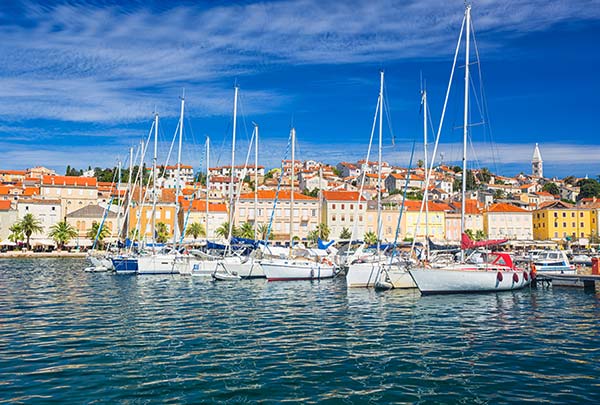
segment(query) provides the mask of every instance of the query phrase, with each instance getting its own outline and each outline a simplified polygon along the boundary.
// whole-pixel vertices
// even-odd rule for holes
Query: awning
[[[0,241],[0,246],[14,246],[18,245],[16,243],[11,241],[7,239],[8,240],[5,240],[1,242]]]
[[[48,239],[38,239],[34,240],[30,240],[30,244],[33,246],[55,246],[56,244],[54,240]]]

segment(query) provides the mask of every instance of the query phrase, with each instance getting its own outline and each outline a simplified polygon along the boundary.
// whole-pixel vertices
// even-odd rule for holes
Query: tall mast
[[[464,112],[463,135],[463,153],[462,160],[463,164],[462,179],[461,216],[461,239],[463,234],[465,231],[466,192],[466,185],[468,177],[467,168],[467,158],[468,124],[469,91],[469,64],[470,42],[470,30],[471,16],[470,18],[471,5],[466,5],[466,38],[465,61],[465,72],[464,95]],[[461,259],[464,259],[464,250],[461,250]]]
[[[156,220],[155,213],[156,215],[157,193],[157,160],[158,138],[158,126],[159,116],[157,112],[155,112],[154,133],[154,141],[153,162],[153,166],[152,170],[153,176],[153,195],[152,218],[152,233],[153,251],[155,250],[156,238]]]
[[[141,149],[140,160],[138,170],[137,177],[139,181],[138,185],[139,189],[138,203],[137,214],[138,212],[137,224],[136,228],[138,235],[139,239],[139,243],[142,244],[143,236],[141,224],[142,223],[143,215],[142,211],[143,205],[143,198],[144,198],[142,190],[143,190],[143,165],[145,154],[145,143],[143,139],[140,144]]]
[[[181,163],[182,141],[184,121],[185,90],[183,88],[182,93],[181,102],[180,119],[179,128],[178,151],[178,155],[176,173],[176,182],[175,211],[173,239],[174,246],[177,242],[179,231],[179,198],[180,192],[181,170]]]
[[[234,179],[235,171],[234,173],[235,153],[236,137],[237,115],[237,103],[239,86],[238,88],[237,84],[234,88],[234,105],[233,114],[232,137],[231,166],[230,171],[229,210],[229,221],[228,240],[231,240],[234,223],[234,183]]]
[[[323,200],[322,187],[322,164],[319,164],[319,199],[318,212],[317,219],[318,217],[317,230],[320,238],[321,231],[320,229],[320,225],[322,222],[322,210],[321,212]]]
[[[205,226],[206,238],[208,241],[209,229],[209,197],[210,175],[210,164],[209,166],[210,158],[210,139],[207,135],[206,142],[206,215]]]
[[[126,225],[128,229],[131,222],[130,209],[133,195],[132,184],[133,161],[133,147],[130,147],[129,160],[128,184],[127,203],[127,211],[126,216],[127,220]],[[128,231],[126,231],[125,238],[129,237],[128,236]]]
[[[293,235],[294,213],[294,189],[295,167],[295,137],[296,135],[295,128],[291,128],[291,160],[292,158],[291,165],[291,176],[290,180],[291,185],[290,198],[290,257],[292,252],[293,244]]]
[[[429,187],[428,162],[428,133],[427,120],[428,116],[427,103],[427,92],[425,87],[422,92],[423,114],[423,124],[424,146],[424,167],[425,169],[424,176],[427,181],[425,185],[426,192]],[[425,238],[427,240],[429,234],[428,230],[429,228],[428,217],[429,211],[428,206],[428,202],[429,201],[425,200]],[[428,243],[425,239],[425,253],[426,259],[428,256]],[[428,195],[425,191],[424,195]]]
[[[380,254],[380,242],[382,222],[381,221],[381,183],[382,177],[381,173],[382,165],[382,121],[383,99],[384,73],[383,70],[380,73],[380,81],[379,104],[379,126],[378,165],[377,208],[377,219],[378,223],[377,228],[377,249],[378,257]]]
[[[258,238],[258,224],[257,217],[258,195],[258,157],[259,135],[259,129],[258,124],[255,123],[255,157],[254,180],[255,178],[254,185],[254,239],[257,240]]]
[[[117,192],[118,200],[117,208],[118,206],[117,217],[117,239],[121,238],[120,237],[121,227],[121,215],[122,203],[120,189],[121,191],[121,173],[122,163],[120,159],[118,162],[118,170],[117,177],[118,175]]]

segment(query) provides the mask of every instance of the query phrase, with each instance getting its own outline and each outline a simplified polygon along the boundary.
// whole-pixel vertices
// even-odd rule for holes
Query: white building
[[[497,203],[492,205],[483,213],[484,227],[484,231],[489,239],[494,239],[527,240],[533,240],[533,227],[532,212],[507,203]]]
[[[42,245],[54,245],[54,243],[48,235],[51,227],[62,220],[61,211],[61,200],[41,199],[34,199],[26,201],[19,201],[17,204],[17,216],[20,221],[26,214],[31,214],[39,221],[42,228],[42,232],[32,234],[30,240],[31,245],[34,246],[37,244]]]
[[[536,142],[531,165],[532,163],[532,175],[535,177],[543,178],[543,162],[539,148],[538,142],[537,144]]]
[[[347,228],[351,233],[356,225],[356,230],[354,234],[354,238],[361,239],[364,237],[366,220],[367,204],[364,198],[359,198],[359,193],[355,191],[323,191],[323,195],[322,218],[321,222],[326,223],[330,231],[330,239],[338,239],[343,229]]]
[[[179,164],[179,181],[177,176],[178,170],[178,165],[168,166],[164,167],[164,172],[162,180],[162,186],[166,188],[177,188],[178,186],[182,188],[184,187],[186,183],[192,183],[194,180],[194,174],[193,167],[189,165]]]

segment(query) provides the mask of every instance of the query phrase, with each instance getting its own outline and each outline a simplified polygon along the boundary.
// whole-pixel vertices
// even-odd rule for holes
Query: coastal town
[[[96,249],[127,239],[165,242],[173,239],[176,229],[186,229],[183,242],[189,243],[200,240],[224,240],[228,237],[230,215],[233,219],[232,235],[253,239],[269,238],[276,244],[285,244],[290,238],[290,220],[294,237],[310,245],[318,240],[363,240],[369,243],[400,241],[430,241],[443,244],[456,244],[461,239],[461,167],[442,164],[434,167],[428,185],[422,160],[410,169],[382,162],[379,175],[377,161],[341,162],[333,165],[312,161],[294,161],[294,215],[290,214],[292,160],[284,160],[280,168],[268,170],[259,165],[235,166],[231,174],[231,166],[209,167],[208,174],[196,172],[192,166],[183,164],[158,168],[156,188],[149,180],[151,168],[120,171],[121,181],[117,178],[117,168],[80,170],[68,167],[65,174],[43,167],[20,170],[0,170],[0,244],[3,251],[29,248],[36,251],[65,250],[88,250],[98,238]],[[466,232],[474,239],[507,239],[518,246],[588,248],[597,246],[599,238],[600,200],[596,200],[599,185],[595,179],[568,177],[560,179],[544,177],[540,147],[536,144],[533,150],[530,173],[508,177],[493,173],[485,168],[468,171],[465,222]],[[377,181],[382,184],[380,229],[377,223]],[[34,223],[28,237],[20,225],[25,219]],[[421,204],[425,195],[428,204]],[[114,181],[103,181],[112,176]]]

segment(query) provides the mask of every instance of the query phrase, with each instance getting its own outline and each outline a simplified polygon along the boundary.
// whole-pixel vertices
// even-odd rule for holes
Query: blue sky
[[[243,162],[253,120],[261,127],[261,164],[273,166],[283,157],[290,124],[298,128],[298,159],[317,158],[331,163],[364,158],[377,96],[380,68],[386,72],[386,91],[395,145],[386,129],[384,159],[406,166],[412,141],[422,142],[419,106],[420,74],[426,78],[433,123],[437,126],[464,9],[463,1],[405,1],[323,2],[319,0],[244,2],[121,2],[107,1],[3,2],[0,13],[0,145],[3,151],[2,168],[24,168],[40,164],[64,171],[64,167],[110,166],[127,155],[127,149],[148,134],[155,106],[160,113],[161,160],[165,155],[176,126],[181,90],[186,87],[186,116],[184,161],[198,166],[205,135],[210,135],[213,144],[212,163],[228,164],[234,82],[240,85],[239,164]],[[489,127],[473,127],[470,153],[476,167],[488,166],[505,174],[529,172],[534,143],[540,142],[547,175],[600,175],[597,115],[600,89],[600,1],[488,0],[473,2],[473,16],[489,113]],[[441,139],[445,162],[459,160],[462,111],[462,69],[458,70]],[[474,105],[472,121],[480,119]]]

